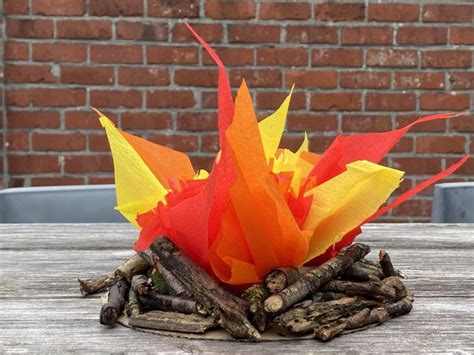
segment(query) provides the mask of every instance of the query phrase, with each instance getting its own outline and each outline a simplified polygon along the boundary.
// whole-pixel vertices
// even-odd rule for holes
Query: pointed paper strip
[[[423,117],[402,128],[392,131],[380,133],[370,133],[347,136],[338,136],[331,145],[325,152],[316,166],[310,174],[317,176],[317,184],[321,184],[344,171],[347,164],[358,160],[365,160],[377,163],[381,161],[384,157],[410,128],[417,124],[434,120],[458,117],[460,114],[455,115],[446,113]]]
[[[285,127],[287,115],[294,86],[293,86],[289,94],[285,99],[281,105],[273,114],[262,120],[259,124],[259,128],[264,150],[268,162],[271,158],[275,156],[275,154],[278,149]]]
[[[164,187],[169,189],[169,178],[175,178],[181,180],[191,179],[196,176],[189,157],[185,154],[161,145],[155,144],[142,138],[131,135],[118,129],[118,130],[143,160]]]
[[[309,251],[306,262],[324,253],[328,248],[341,240],[345,234],[355,228],[378,209],[398,186],[403,175],[401,171],[385,167],[366,161],[359,161],[348,164],[346,171],[307,192],[306,196],[313,195],[313,203],[303,226],[304,230],[314,231],[309,247]]]
[[[154,208],[158,202],[163,200],[168,191],[158,180],[140,156],[109,119],[98,111],[100,118],[100,122],[106,131],[113,157],[115,176],[115,182],[117,197],[117,208],[128,221],[137,227],[139,227],[136,221],[137,215],[144,213]]]

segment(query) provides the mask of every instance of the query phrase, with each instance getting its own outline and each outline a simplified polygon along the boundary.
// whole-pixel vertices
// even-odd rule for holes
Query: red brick
[[[430,157],[410,157],[406,158],[392,158],[393,163],[391,167],[405,171],[407,175],[423,175],[434,174],[438,173],[441,169],[441,160],[437,157],[432,158]]]
[[[53,83],[58,81],[58,77],[52,73],[52,67],[45,65],[15,65],[7,64],[4,68],[4,76],[6,82],[17,83]]]
[[[462,110],[470,108],[470,94],[443,93],[422,93],[419,98],[420,104],[420,109],[425,110]]]
[[[442,153],[449,154],[464,153],[465,137],[461,136],[418,136],[416,139],[416,153],[427,153],[431,154],[436,153]]]
[[[3,5],[3,9],[4,13],[9,15],[12,14],[28,14],[29,10],[29,7],[28,0],[4,0]]]
[[[312,66],[327,66],[358,67],[362,66],[363,60],[362,55],[362,51],[359,49],[316,49],[312,51]]]
[[[361,3],[323,3],[315,5],[315,15],[316,19],[320,20],[329,21],[357,21],[365,19],[365,5]]]
[[[395,72],[395,79],[396,87],[402,89],[444,89],[445,85],[445,77],[444,73],[440,72]]]
[[[196,102],[192,91],[188,90],[171,91],[171,90],[153,90],[147,92],[147,108],[191,108],[195,106]]]
[[[65,124],[67,129],[84,129],[103,130],[98,117],[97,113],[91,110],[86,111],[65,111],[65,118],[66,122]],[[109,115],[107,115],[115,124],[116,122],[115,118]]]
[[[342,120],[342,132],[380,132],[387,131],[391,130],[391,120],[390,116],[374,115],[343,115]]]
[[[395,216],[413,216],[430,217],[432,208],[432,200],[408,200],[397,207],[391,212]]]
[[[369,49],[367,53],[367,65],[370,66],[393,67],[412,67],[417,66],[418,61],[417,56],[417,51],[413,50],[401,50],[393,49],[389,50]]]
[[[147,139],[152,142],[162,145],[166,146],[172,149],[183,152],[193,152],[198,150],[198,137],[194,135],[180,135],[176,134],[170,135],[165,135],[162,134],[158,135],[150,135]]]
[[[250,19],[255,18],[256,10],[256,6],[254,2],[245,0],[236,2],[232,2],[219,0],[206,0],[205,6],[205,10],[206,16],[212,19],[223,19],[246,20]]]
[[[132,40],[155,41],[166,41],[168,38],[168,24],[156,24],[140,22],[124,21],[118,21],[116,24],[116,38],[124,40]]]
[[[5,104],[7,107],[10,106],[17,106],[21,107],[28,106],[30,103],[30,93],[28,89],[5,89]]]
[[[228,42],[249,43],[280,43],[280,26],[276,25],[256,25],[252,24],[238,25],[232,25],[232,24],[228,26]]]
[[[103,155],[96,154],[92,155],[83,155],[65,156],[64,163],[64,171],[67,173],[75,173],[98,172],[109,172],[113,171],[113,165],[111,157],[108,155]]]
[[[198,62],[198,48],[194,47],[163,46],[151,46],[146,48],[147,52],[147,64],[194,64]]]
[[[208,43],[217,42],[221,42],[223,37],[223,32],[222,25],[218,24],[193,24],[192,26],[195,31]],[[184,24],[180,23],[176,23],[173,27],[172,34],[172,42],[195,42],[196,40],[194,36]]]
[[[410,128],[410,132],[443,132],[446,130],[446,126],[447,120],[435,120],[433,121],[425,122],[417,124]],[[421,116],[412,114],[408,115],[404,115],[397,115],[395,124],[395,128],[400,128],[405,126],[413,122]]]
[[[366,110],[373,111],[407,111],[416,109],[416,98],[415,94],[389,93],[368,93],[366,96]]]
[[[174,82],[179,85],[184,86],[194,86],[213,87],[217,87],[217,71],[212,69],[176,69],[174,76]]]
[[[144,12],[143,5],[143,0],[90,0],[89,7],[89,14],[93,16],[142,16]]]
[[[98,63],[109,63],[113,64],[117,63],[138,64],[143,64],[143,59],[142,46],[138,45],[92,45],[90,49],[91,53],[91,61]]]
[[[86,101],[86,89],[48,89],[36,89],[32,90],[32,101],[34,106],[56,106],[60,107],[75,106],[81,106],[85,105]]]
[[[5,42],[4,49],[4,59],[7,60],[28,60],[29,58],[29,48],[27,43],[9,42]]]
[[[262,3],[260,7],[260,11],[259,18],[263,20],[305,20],[311,17],[311,3],[289,3]]]
[[[214,48],[215,52],[226,66],[238,66],[253,65],[253,48],[237,47],[222,47],[220,48]],[[203,64],[208,64],[215,65],[214,60],[209,56],[207,52],[203,52]]]
[[[112,36],[112,25],[110,21],[102,20],[63,20],[57,22],[57,38],[82,39],[110,39]]]
[[[456,119],[449,120],[450,126],[450,131],[457,132],[465,132],[470,133],[474,132],[474,116],[464,116],[463,114],[463,116],[455,118]],[[474,141],[471,137],[471,142],[474,142]]]
[[[471,62],[472,52],[468,50],[439,50],[435,51],[427,51],[422,53],[422,68],[467,68],[471,67]]]
[[[217,107],[217,94],[214,90],[214,92],[202,92],[201,97],[201,107],[204,108],[211,108],[216,109]],[[235,95],[232,96],[235,97]]]
[[[298,149],[301,145],[304,139],[304,135],[300,134],[296,135],[284,135],[281,140],[279,147],[279,148],[284,149],[289,149],[289,150],[294,152],[298,150]],[[312,151],[314,151],[315,150],[313,146]]]
[[[413,153],[414,147],[414,141],[413,137],[404,136],[392,149],[391,152],[394,153]]]
[[[418,20],[419,6],[415,4],[382,4],[370,3],[368,10],[368,21],[391,22],[414,22]]]
[[[149,130],[172,129],[172,118],[170,113],[166,112],[128,112],[121,115],[121,128],[128,130]]]
[[[204,169],[208,171],[210,171],[212,166],[215,159],[215,155],[211,156],[190,156],[190,157],[192,164],[196,171],[200,169]]]
[[[281,74],[279,70],[269,69],[254,70],[250,69],[239,69],[235,70],[230,70],[230,82],[232,86],[237,87],[241,85],[243,79],[246,79],[247,84],[250,88],[265,87],[280,87],[282,82],[281,78]]]
[[[392,44],[392,28],[388,27],[342,27],[341,44],[352,45],[370,44],[387,45]]]
[[[447,22],[472,23],[473,11],[473,7],[470,5],[455,5],[447,4],[443,5],[439,4],[427,4],[423,6],[422,14],[422,18],[424,22]]]
[[[60,121],[59,112],[45,111],[7,111],[7,117],[8,127],[12,129],[56,129],[60,127]]]
[[[77,67],[65,66],[61,66],[61,82],[71,84],[78,84],[101,85],[99,84],[109,85],[113,84],[114,80],[114,67],[87,67],[83,66]]]
[[[7,132],[7,135],[6,140],[8,144],[7,147],[8,151],[28,151],[29,149],[29,142],[28,133],[22,132]]]
[[[288,95],[287,91],[283,93],[279,92],[257,92],[256,99],[256,108],[260,110],[264,109],[269,110],[267,109],[275,110],[280,106]],[[306,109],[306,96],[304,92],[297,92],[292,94],[290,105],[290,110]]]
[[[91,184],[114,184],[115,182],[114,177],[112,176],[90,176],[88,179],[88,183]]]
[[[474,73],[472,72],[454,72],[450,74],[450,78],[451,86],[454,89],[473,89],[474,87]]]
[[[132,90],[92,90],[90,93],[90,101],[91,105],[98,108],[107,107],[116,108],[120,107],[129,108],[136,108],[142,106],[142,94],[140,91]]]
[[[299,114],[289,113],[287,123],[287,129],[291,131],[336,131],[338,126],[337,121],[337,116],[324,114],[306,113]]]
[[[78,151],[86,149],[86,140],[84,136],[79,134],[47,134],[35,133],[32,137],[32,141],[33,149],[37,151]]]
[[[36,0],[32,2],[32,10],[33,14],[39,15],[54,16],[80,16],[84,14],[85,10],[85,0]]]
[[[474,44],[474,28],[472,27],[453,27],[451,28],[450,29],[450,43],[453,44],[462,44],[467,45]]]
[[[438,45],[447,43],[447,28],[425,27],[402,27],[398,29],[396,39],[398,44],[430,45]]]
[[[340,72],[340,86],[343,88],[390,88],[391,82],[391,72],[359,71],[349,71],[345,72]]]
[[[216,153],[220,150],[219,141],[219,137],[216,133],[212,135],[201,135],[201,151],[204,152],[211,152]]]
[[[337,28],[330,26],[295,26],[289,25],[286,29],[286,42],[297,43],[314,43],[329,44],[333,44],[337,43]]]
[[[82,177],[70,177],[58,176],[56,177],[32,177],[31,180],[31,186],[46,186],[77,185],[83,185],[84,183],[84,178]]]
[[[29,38],[53,38],[53,21],[49,20],[37,19],[8,19],[6,22],[6,30],[8,37]]]
[[[342,93],[318,93],[312,94],[311,99],[311,109],[319,111],[333,110],[338,111],[357,110],[361,110],[361,94],[353,92],[346,92]]]
[[[337,85],[337,74],[335,70],[287,70],[285,73],[285,86],[290,87],[294,84],[298,90],[298,88],[335,88]]]
[[[195,18],[199,16],[199,0],[148,0],[148,6],[147,10],[148,12],[148,16],[153,17],[178,18]]]
[[[123,67],[119,69],[119,85],[138,86],[159,86],[168,85],[170,81],[168,69],[164,68],[148,67],[134,68],[136,67]]]
[[[187,131],[216,131],[218,127],[216,114],[212,113],[179,113],[177,117],[177,129]]]
[[[60,168],[59,164],[58,157],[49,155],[46,156],[42,155],[8,155],[8,170],[10,174],[20,174],[43,173],[51,173],[60,172]]]
[[[256,60],[257,60],[257,65],[272,66],[306,66],[308,63],[308,51],[304,48],[258,48]]]
[[[309,140],[309,150],[313,152],[317,152],[321,154],[327,149],[334,140],[336,138],[333,136],[315,136],[311,137],[310,135]],[[303,140],[299,140],[300,144]]]
[[[32,46],[32,56],[34,61],[38,61],[43,62],[47,61],[68,62],[85,62],[87,54],[87,49],[86,45],[82,44],[64,44],[54,43],[49,44],[35,43]]]
[[[110,148],[106,135],[102,134],[100,135],[92,135],[88,136],[88,146],[90,151],[99,152],[109,152]]]

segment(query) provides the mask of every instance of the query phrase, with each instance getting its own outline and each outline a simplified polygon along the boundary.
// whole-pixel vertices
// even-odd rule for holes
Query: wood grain
[[[349,352],[395,351],[405,353],[432,352],[474,352],[474,270],[474,225],[388,224],[367,225],[358,241],[368,243],[373,251],[368,257],[376,261],[378,249],[386,249],[390,254],[393,264],[408,276],[407,285],[415,291],[414,308],[410,314],[390,321],[381,326],[345,336],[327,343],[310,340],[272,343],[242,343],[181,339],[137,332],[120,326],[104,327],[99,324],[98,317],[101,305],[98,296],[82,298],[79,293],[77,278],[94,276],[112,270],[133,253],[131,249],[137,233],[133,227],[125,224],[0,224],[0,302],[2,309],[0,320],[0,353],[17,352],[52,353],[75,352],[134,352],[138,349],[165,352]]]

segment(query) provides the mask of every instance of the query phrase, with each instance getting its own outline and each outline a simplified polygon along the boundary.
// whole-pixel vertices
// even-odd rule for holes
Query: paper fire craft
[[[111,121],[100,113],[100,120],[106,131],[114,161],[118,209],[130,222],[140,229],[140,235],[134,247],[137,251],[146,249],[157,236],[167,235],[193,260],[223,283],[231,285],[243,285],[259,282],[266,272],[276,267],[298,266],[308,263],[316,264],[325,261],[345,245],[349,245],[360,232],[360,226],[388,211],[428,186],[452,173],[462,165],[467,157],[400,196],[387,206],[380,208],[400,183],[404,172],[377,164],[413,125],[424,122],[456,117],[450,114],[440,114],[423,117],[404,127],[390,132],[339,136],[322,155],[309,152],[307,136],[296,152],[278,148],[284,131],[291,92],[275,113],[258,123],[246,83],[242,82],[234,103],[224,65],[213,50],[188,24],[190,30],[218,65],[218,125],[220,150],[209,173],[195,170],[185,154],[129,134],[115,127]]]

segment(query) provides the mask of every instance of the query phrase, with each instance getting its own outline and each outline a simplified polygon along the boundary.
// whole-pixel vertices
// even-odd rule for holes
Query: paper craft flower
[[[216,54],[188,24],[189,28],[218,65],[218,124],[220,149],[210,172],[195,171],[187,155],[166,147],[155,144],[117,129],[110,120],[100,113],[100,121],[105,128],[113,156],[118,205],[117,209],[133,224],[142,230],[135,246],[136,251],[146,249],[156,237],[166,234],[194,261],[225,284],[241,285],[259,282],[266,273],[273,268],[324,262],[342,247],[351,243],[360,232],[360,226],[386,212],[433,183],[455,171],[468,157],[463,158],[459,162],[403,194],[387,206],[380,208],[399,185],[404,173],[378,164],[390,150],[413,125],[423,122],[455,117],[449,114],[440,114],[424,117],[403,128],[388,132],[337,137],[328,149],[321,155],[309,152],[307,137],[296,152],[278,148],[282,137],[291,96],[291,92],[275,113],[258,123],[246,83],[242,82],[234,102],[224,66]]]

